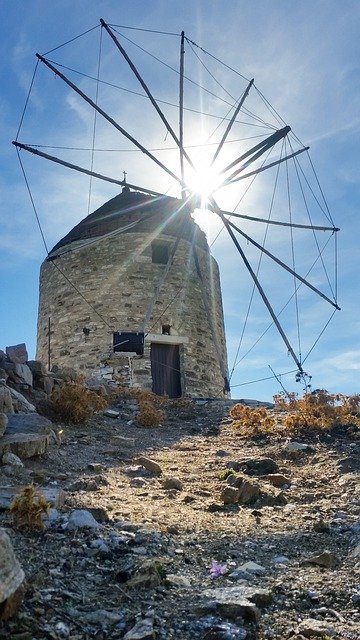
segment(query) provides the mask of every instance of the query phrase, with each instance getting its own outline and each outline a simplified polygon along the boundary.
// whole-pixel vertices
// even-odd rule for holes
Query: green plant
[[[229,469],[226,469],[219,474],[219,478],[222,482],[223,481],[227,480],[228,477],[232,475],[235,475],[235,473],[233,469],[227,468]]]
[[[16,495],[11,504],[10,508],[10,512],[12,516],[14,526],[19,529],[28,529],[32,530],[37,529],[43,529],[44,527],[42,516],[49,512],[50,504],[38,490],[32,485],[28,485],[23,488],[18,495]]]

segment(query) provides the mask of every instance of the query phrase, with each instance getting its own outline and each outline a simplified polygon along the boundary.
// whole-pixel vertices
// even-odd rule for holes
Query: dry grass
[[[12,516],[13,524],[16,528],[34,530],[44,528],[42,517],[49,511],[50,505],[40,492],[32,485],[29,485],[24,487],[14,499],[10,507],[10,512]]]
[[[327,431],[336,427],[360,427],[360,395],[348,396],[340,394],[330,394],[325,391],[319,391],[311,394],[306,394],[299,400],[294,392],[288,395],[280,394],[274,397],[275,409],[270,410],[263,407],[253,408],[240,404],[235,405],[230,411],[230,415],[233,420],[232,425],[236,430],[237,436],[252,437],[259,435],[298,435],[305,431],[313,430]]]
[[[104,409],[108,406],[108,400],[94,391],[86,388],[83,383],[80,381],[66,383],[53,391],[51,395],[51,408],[60,420],[69,423],[80,424],[85,422],[94,415],[95,412]]]
[[[276,429],[277,422],[273,415],[271,415],[267,409],[263,407],[253,408],[240,404],[235,404],[230,411],[230,415],[233,420],[232,426],[236,429],[237,436],[254,436],[266,433],[271,433]]]
[[[346,427],[351,426],[360,427],[360,395],[348,396],[341,394],[330,394],[323,390],[314,393],[304,395],[301,399],[297,399],[294,393],[290,398],[281,395],[274,398],[275,402],[275,408],[279,411],[285,411],[286,415],[282,419],[283,424],[287,430],[297,433],[305,429],[313,429],[328,430],[335,427]]]

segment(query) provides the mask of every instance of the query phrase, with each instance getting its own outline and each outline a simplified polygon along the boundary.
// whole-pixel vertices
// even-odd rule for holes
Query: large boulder
[[[21,587],[25,577],[24,573],[16,557],[9,537],[4,529],[0,529],[0,620],[10,617],[16,610],[22,599],[22,591]]]
[[[25,343],[20,344],[6,347],[6,354],[9,361],[14,363],[21,364],[25,364],[28,359],[28,354],[27,349]]]
[[[8,422],[8,418],[6,414],[2,412],[0,412],[0,436],[1,438],[4,434],[5,433]]]
[[[14,410],[12,400],[11,392],[5,383],[4,380],[0,380],[0,413],[10,414],[14,413]]]

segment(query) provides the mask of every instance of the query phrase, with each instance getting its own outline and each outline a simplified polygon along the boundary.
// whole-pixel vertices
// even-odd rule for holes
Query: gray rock
[[[100,609],[102,610],[91,611],[86,613],[82,613],[82,619],[87,622],[91,624],[102,624],[109,625],[109,624],[113,625],[122,620],[122,615],[114,612]]]
[[[15,366],[14,373],[19,380],[20,384],[25,384],[32,388],[33,385],[33,375],[29,367],[25,364],[20,364],[16,363]]]
[[[250,458],[241,463],[241,465],[244,469],[246,474],[258,476],[277,473],[278,469],[278,466],[276,462],[270,458],[262,457],[264,458]]]
[[[30,403],[21,393],[12,388],[8,387],[10,391],[12,402],[12,404],[16,406],[18,410],[24,413],[31,413],[36,411],[35,406]],[[1,380],[0,383],[1,385]]]
[[[27,362],[28,358],[28,354],[25,343],[20,343],[22,344],[14,345],[6,347],[6,354],[9,361],[14,363],[23,364]]]
[[[138,464],[142,466],[149,471],[157,475],[161,475],[162,474],[162,470],[159,464],[156,462],[146,457],[140,456],[136,461]]]
[[[7,426],[8,422],[8,418],[6,414],[2,412],[0,412],[0,438],[5,433]]]
[[[238,570],[255,574],[256,575],[261,575],[265,573],[266,571],[265,567],[256,563],[257,562],[249,561],[238,567]]]
[[[50,420],[34,412],[33,413],[19,414],[13,414],[9,416],[7,431],[8,434],[27,433],[49,433],[52,428],[52,424]]]
[[[155,637],[155,633],[153,623],[153,618],[146,618],[139,621],[135,624],[133,628],[128,631],[124,636],[124,640],[153,640]]]
[[[104,416],[116,419],[119,417],[120,413],[119,411],[110,409],[106,409],[103,413]]]
[[[10,452],[8,452],[3,455],[2,459],[2,463],[5,465],[15,466],[20,467],[24,467],[24,465],[20,458],[16,455]]]
[[[334,636],[336,632],[334,628],[329,625],[326,621],[321,621],[314,619],[310,618],[302,621],[298,626],[298,632],[307,638],[309,638],[313,636],[317,637],[330,636]]]
[[[72,512],[69,517],[66,527],[67,529],[72,530],[86,528],[95,529],[99,529],[101,525],[96,521],[90,512],[86,510],[80,509]]]
[[[297,453],[306,452],[310,450],[310,448],[307,444],[296,442],[297,441],[294,441],[290,442],[286,445],[285,450],[288,453]]]
[[[13,414],[14,410],[13,406],[12,399],[9,387],[7,387],[4,380],[0,380],[0,412],[6,414]]]
[[[237,586],[205,590],[202,594],[209,600],[200,606],[198,610],[202,614],[211,613],[215,612],[224,617],[235,621],[239,618],[253,622],[257,621],[260,615],[258,607],[263,607],[272,602],[272,596],[270,590],[252,587],[248,585],[241,585]]]
[[[166,490],[171,490],[182,491],[183,487],[183,483],[177,478],[173,477],[166,477],[162,482],[162,488]]]
[[[42,376],[46,375],[46,368],[42,362],[41,361],[33,360],[29,360],[31,361],[27,361],[27,365],[30,369],[32,373],[38,375],[42,375]]]

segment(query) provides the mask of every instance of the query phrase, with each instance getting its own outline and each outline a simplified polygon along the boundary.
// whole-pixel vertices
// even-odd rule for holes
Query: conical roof
[[[123,191],[82,220],[65,236],[55,245],[49,254],[50,258],[54,257],[60,248],[82,240],[98,238],[122,228],[123,232],[152,233],[157,231],[159,236],[163,234],[182,238],[192,241],[195,235],[195,244],[206,251],[208,247],[205,235],[196,224],[190,216],[193,207],[179,199],[167,196],[154,197],[140,192],[132,191],[126,186]],[[136,222],[135,226],[130,223]]]

